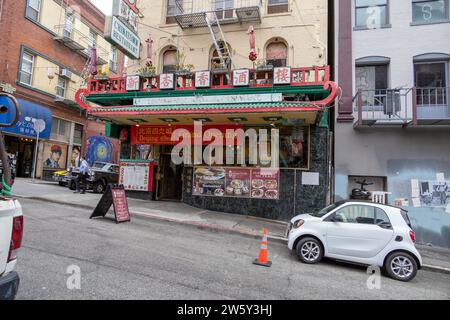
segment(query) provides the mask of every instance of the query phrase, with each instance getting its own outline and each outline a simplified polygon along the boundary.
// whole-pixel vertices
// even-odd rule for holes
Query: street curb
[[[428,265],[424,264],[422,267],[422,270],[425,270],[438,273],[449,274],[450,276],[450,268],[447,268],[438,266]]]
[[[223,227],[223,226],[204,223],[194,221],[173,219],[150,214],[137,211],[130,211],[131,215],[150,219],[168,222],[186,225],[194,227],[201,229],[214,231],[217,232],[231,233],[241,235],[250,238],[257,239],[262,237],[262,234],[258,233],[254,233],[234,228]],[[445,274],[450,274],[450,268],[424,264],[422,266],[422,270]],[[24,199],[30,199],[40,201],[44,201],[57,204],[66,205],[73,205],[73,204],[62,201],[52,199],[48,199],[40,197],[30,197],[15,195],[13,197]],[[282,237],[277,236],[273,236],[269,234],[267,238],[274,242],[283,244],[287,244],[287,239]],[[92,210],[96,207],[80,204],[76,207]]]

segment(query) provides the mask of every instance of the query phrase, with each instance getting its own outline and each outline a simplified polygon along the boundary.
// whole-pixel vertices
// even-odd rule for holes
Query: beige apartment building
[[[211,34],[205,22],[204,15],[214,21],[214,12],[219,20],[228,48],[232,55],[232,68],[253,68],[253,63],[248,59],[249,51],[249,36],[247,32],[249,26],[254,26],[258,59],[255,64],[269,63],[278,66],[300,67],[305,66],[322,66],[327,64],[328,0],[300,1],[286,0],[153,0],[151,6],[147,5],[140,8],[143,17],[139,26],[139,33],[142,43],[141,60],[129,62],[129,72],[143,66],[147,55],[145,41],[151,35],[153,42],[153,60],[157,73],[169,71],[178,64],[192,67],[196,70],[212,69],[217,55]],[[226,46],[221,43],[222,36],[216,25],[215,30],[219,45]],[[177,60],[177,49],[179,53]]]

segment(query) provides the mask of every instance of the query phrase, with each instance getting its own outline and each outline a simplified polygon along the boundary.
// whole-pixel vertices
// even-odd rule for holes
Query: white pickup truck
[[[0,300],[13,300],[17,293],[20,281],[17,272],[13,272],[17,262],[17,255],[18,251],[21,246],[23,231],[23,217],[22,208],[19,202],[9,197],[12,184],[12,179],[5,146],[1,129],[0,132],[0,159],[4,167],[0,183],[1,194],[0,197]],[[19,105],[16,99],[12,96],[4,93],[0,93],[0,98],[7,97],[13,104],[8,106],[0,104],[0,113],[6,113],[10,107],[14,107],[16,111],[14,120],[8,124],[0,123],[0,127],[12,127],[19,119],[20,114]],[[7,197],[2,196],[4,193]]]
[[[14,299],[19,288],[19,275],[14,271],[17,261],[17,252],[22,243],[23,223],[22,207],[18,201],[8,198],[0,198],[0,300],[10,300]]]
[[[17,259],[17,254],[18,250],[21,246],[23,230],[23,221],[22,208],[19,202],[10,198],[0,198],[0,300],[10,300],[14,299],[17,293],[19,284],[19,277],[17,273],[13,271],[16,265]]]

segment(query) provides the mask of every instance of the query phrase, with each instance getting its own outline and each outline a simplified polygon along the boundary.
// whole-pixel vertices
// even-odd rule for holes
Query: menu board
[[[270,168],[255,169],[215,167],[195,167],[193,175],[193,185],[192,194],[196,195],[222,197],[230,197],[251,198],[275,200],[279,198],[279,170]]]
[[[125,191],[123,186],[108,184],[106,191],[103,195],[100,200],[90,217],[90,219],[100,217],[105,217],[112,205],[113,205],[115,218],[116,223],[126,222],[130,221],[130,215]]]
[[[112,188],[112,195],[115,214],[117,224],[118,223],[123,222],[130,221],[130,215],[126,196],[125,191],[123,188]]]
[[[227,168],[226,171],[226,187],[225,192],[227,196],[242,197],[249,197],[250,193],[250,169],[231,168]]]
[[[153,177],[153,169],[154,163],[151,161],[124,160],[120,160],[119,184],[125,186],[125,190],[134,191],[141,191],[148,192],[152,191]]]
[[[193,195],[201,195],[220,196],[224,196],[225,184],[225,179],[226,173],[224,168],[213,168],[200,167],[194,169],[194,182]]]
[[[278,199],[279,195],[279,170],[269,168],[265,169],[252,169],[251,186],[251,198],[272,199]]]

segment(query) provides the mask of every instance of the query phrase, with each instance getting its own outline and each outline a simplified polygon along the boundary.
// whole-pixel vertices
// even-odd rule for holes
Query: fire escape
[[[221,25],[251,22],[261,22],[262,4],[262,0],[242,0],[238,1],[234,0],[175,0],[176,10],[175,19],[181,28],[184,29],[204,27],[208,27],[208,21],[214,21],[216,16]]]

